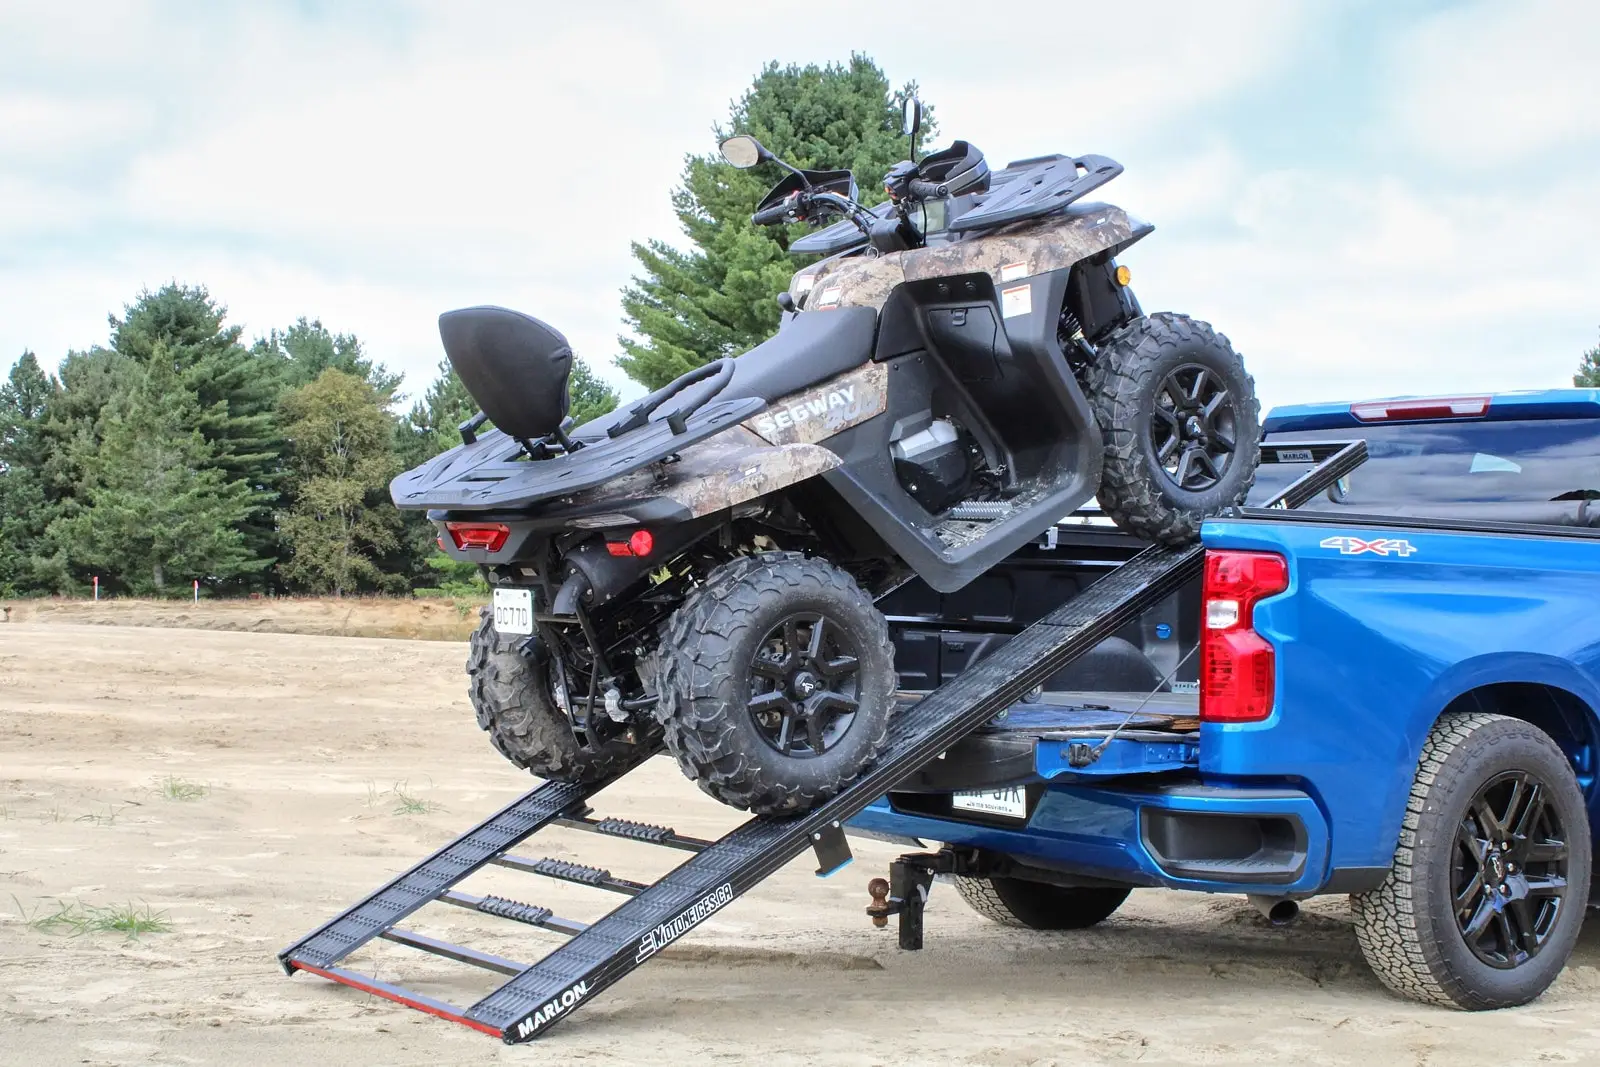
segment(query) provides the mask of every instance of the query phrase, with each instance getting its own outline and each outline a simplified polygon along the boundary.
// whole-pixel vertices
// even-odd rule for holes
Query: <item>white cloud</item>
[[[1337,166],[1271,156],[1237,105],[1269,106],[1277,88],[1298,83],[1303,56],[1327,52],[1326,26],[1339,9],[1272,2],[1057,5],[1010,18],[963,2],[868,8],[827,32],[797,33],[790,4],[651,3],[580,7],[478,3],[296,6],[41,5],[0,9],[0,358],[32,346],[47,358],[105,339],[104,314],[168,278],[205,283],[252,335],[307,314],[358,336],[421,391],[440,356],[434,319],[445,308],[491,301],[525,309],[558,325],[592,363],[614,355],[633,239],[678,237],[668,198],[686,153],[711,150],[710,128],[769,55],[796,62],[843,60],[853,48],[873,54],[896,83],[915,77],[938,109],[943,137],[968,137],[995,161],[1054,151],[1110,153],[1129,168],[1103,195],[1158,224],[1158,232],[1126,256],[1145,304],[1214,320],[1244,351],[1268,401],[1561,383],[1593,335],[1600,226],[1590,174],[1563,147],[1597,147],[1600,89],[1580,42],[1595,39],[1592,9],[1452,8],[1405,23],[1361,13],[1388,34],[1370,85],[1354,66],[1328,89],[1349,107],[1319,111],[1319,121],[1364,123],[1378,94],[1380,120],[1350,140],[1366,147]],[[1516,170],[1510,151],[1543,152],[1539,168]]]
[[[1447,8],[1422,19],[1394,43],[1389,56],[1394,116],[1405,137],[1400,143],[1469,169],[1462,177],[1491,183],[1499,171],[1518,181],[1520,169],[1533,164],[1517,157],[1592,142],[1600,133],[1600,6],[1585,0],[1534,0],[1515,4],[1478,3]]]

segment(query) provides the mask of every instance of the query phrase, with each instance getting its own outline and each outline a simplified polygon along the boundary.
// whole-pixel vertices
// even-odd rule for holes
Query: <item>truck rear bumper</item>
[[[1330,835],[1327,820],[1312,796],[1292,788],[1211,785],[1192,780],[1178,783],[1115,786],[1036,783],[1028,787],[1030,816],[1025,820],[952,811],[949,794],[895,793],[879,799],[852,820],[850,825],[879,833],[907,836],[1004,853],[1065,874],[1143,885],[1216,892],[1303,894],[1358,891],[1382,879],[1382,870],[1329,871]]]

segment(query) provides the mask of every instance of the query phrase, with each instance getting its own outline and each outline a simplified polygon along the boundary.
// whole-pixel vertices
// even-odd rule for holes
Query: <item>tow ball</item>
[[[948,850],[937,853],[920,853],[901,856],[890,865],[890,879],[873,878],[867,886],[872,903],[865,909],[876,928],[886,928],[890,916],[898,916],[898,948],[915,952],[923,947],[924,911],[935,875],[953,873],[956,868],[956,856]]]

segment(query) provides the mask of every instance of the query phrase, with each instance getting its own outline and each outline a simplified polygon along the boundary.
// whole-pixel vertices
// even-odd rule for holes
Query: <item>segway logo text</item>
[[[726,883],[700,899],[675,918],[657,927],[644,936],[638,944],[635,963],[641,962],[660,951],[683,934],[732,901],[734,896],[731,884]]]
[[[758,433],[769,436],[814,417],[821,418],[834,409],[851,407],[855,402],[855,385],[851,384],[832,390],[817,393],[785,408],[759,415],[755,420]]]
[[[569,1011],[582,999],[587,996],[589,989],[586,979],[565,990],[518,1024],[517,1035],[519,1039],[526,1038],[558,1017]]]

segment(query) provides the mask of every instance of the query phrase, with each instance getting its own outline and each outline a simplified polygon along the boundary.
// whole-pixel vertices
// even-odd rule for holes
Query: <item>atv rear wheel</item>
[[[1007,877],[976,877],[962,876],[955,879],[957,892],[967,904],[981,915],[1002,925],[1040,930],[1058,930],[1081,929],[1095,925],[1107,918],[1126,900],[1131,890],[1117,887],[1064,887]]]
[[[656,662],[657,714],[664,726],[666,741],[686,776],[722,803],[760,813],[788,813],[810,809],[835,795],[867,767],[884,746],[897,680],[886,622],[851,576],[829,564],[794,553],[774,552],[735,560],[716,569],[668,621]]]
[[[1106,446],[1099,505],[1120,527],[1144,539],[1171,544],[1187,543],[1197,537],[1202,519],[1244,502],[1259,463],[1259,409],[1253,381],[1227,339],[1206,323],[1177,314],[1157,313],[1131,322],[1099,350],[1099,357],[1090,370],[1090,400]]]
[[[643,725],[648,734],[633,745],[614,739],[594,751],[581,744],[566,713],[558,706],[551,681],[551,668],[547,657],[527,655],[522,649],[528,638],[500,635],[493,627],[492,612],[485,607],[469,644],[469,695],[481,728],[488,732],[493,746],[511,763],[543,778],[571,782],[594,782],[613,776],[650,757],[660,743],[652,722]]]

